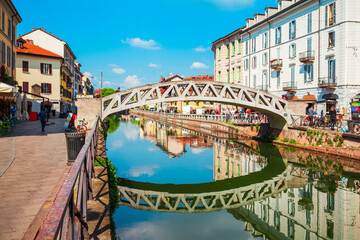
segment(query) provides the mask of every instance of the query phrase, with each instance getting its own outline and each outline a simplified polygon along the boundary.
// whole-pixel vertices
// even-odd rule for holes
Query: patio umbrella
[[[11,97],[14,96],[14,95],[17,91],[15,87],[2,82],[0,82],[0,96],[7,96]]]
[[[21,108],[21,95],[18,91],[16,94],[16,110],[15,117],[18,119],[22,119]]]
[[[28,101],[26,93],[25,92],[23,97],[22,112],[22,119],[25,120],[29,120],[28,107],[27,101],[28,103]]]

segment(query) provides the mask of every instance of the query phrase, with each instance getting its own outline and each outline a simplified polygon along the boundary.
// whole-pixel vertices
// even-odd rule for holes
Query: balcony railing
[[[299,54],[299,58],[300,62],[313,62],[315,59],[315,51],[307,51],[303,52]]]
[[[283,60],[281,59],[274,59],[270,61],[270,67],[273,69],[281,69],[283,65]]]
[[[256,88],[261,91],[268,91],[268,85],[258,85]]]
[[[328,78],[330,77],[322,77],[324,78],[319,78],[319,80],[318,84],[319,88],[336,88],[337,84],[336,79],[336,77]]]
[[[283,85],[283,90],[286,91],[293,92],[297,90],[297,86],[296,82],[284,82]]]

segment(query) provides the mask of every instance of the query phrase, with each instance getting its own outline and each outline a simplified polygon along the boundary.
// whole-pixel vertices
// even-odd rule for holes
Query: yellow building
[[[13,4],[11,0],[1,0],[0,3],[0,77],[3,78],[5,73],[12,77],[16,80],[16,71],[15,67],[16,53],[16,36],[17,24],[21,23],[22,20],[18,12]]]

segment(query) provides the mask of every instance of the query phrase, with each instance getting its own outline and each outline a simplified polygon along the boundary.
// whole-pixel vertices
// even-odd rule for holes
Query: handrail
[[[94,162],[96,155],[100,117],[98,115],[92,130],[86,139],[85,143],[74,162],[46,218],[41,227],[36,239],[78,239],[89,238],[87,223],[87,201],[92,195],[91,180],[94,175]]]

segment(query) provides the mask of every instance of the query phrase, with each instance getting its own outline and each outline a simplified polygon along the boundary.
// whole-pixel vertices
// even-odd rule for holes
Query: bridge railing
[[[85,143],[73,164],[43,224],[36,239],[89,239],[87,220],[87,200],[92,197],[92,190],[91,181],[94,175],[94,163],[96,155],[100,118],[98,116],[92,130],[86,139]]]
[[[306,115],[291,115],[290,117],[290,121],[289,126],[292,127],[309,127],[318,129],[329,130],[339,132],[345,132],[347,133],[359,135],[360,133],[360,122],[358,121],[342,119],[336,119],[335,123],[332,123],[329,118],[329,116],[319,117],[321,116],[314,116],[312,122],[311,126],[310,127],[310,122],[308,116]]]
[[[268,121],[267,117],[265,115],[256,113],[246,114],[232,115],[228,116],[226,115],[204,114],[190,114],[172,113],[156,112],[152,111],[138,110],[132,110],[132,112],[137,112],[150,114],[159,115],[167,117],[186,119],[193,120],[204,120],[206,121],[225,122],[237,124],[256,124],[267,123]]]

